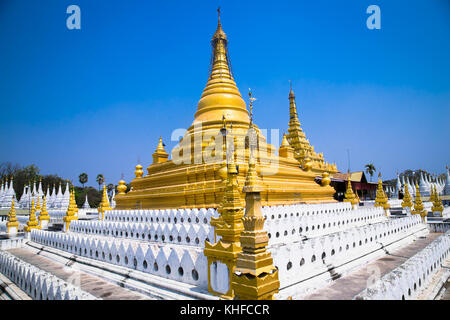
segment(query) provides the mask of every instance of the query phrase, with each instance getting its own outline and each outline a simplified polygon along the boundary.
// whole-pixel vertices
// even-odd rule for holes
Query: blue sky
[[[450,3],[445,0],[421,1],[233,1],[191,1],[23,0],[1,0],[0,5],[0,161],[38,165],[44,174],[54,173],[77,182],[80,172],[88,172],[90,185],[95,185],[95,175],[103,172],[107,181],[117,183],[123,173],[127,182],[131,180],[138,157],[144,167],[148,167],[160,134],[170,150],[176,143],[169,140],[173,129],[190,127],[201,94],[207,79],[211,51],[210,40],[217,24],[217,5],[222,6],[222,24],[229,40],[229,50],[236,82],[245,99],[250,86],[256,99],[254,111],[255,122],[261,128],[287,130],[289,80],[292,80],[302,127],[316,151],[323,152],[327,161],[336,162],[340,170],[347,171],[347,148],[350,152],[351,170],[358,170],[371,161],[388,179],[398,171],[421,168],[435,173],[443,172],[450,159]],[[81,7],[81,30],[68,30],[66,9],[71,3]],[[381,30],[368,30],[366,8],[373,3],[381,8]]]

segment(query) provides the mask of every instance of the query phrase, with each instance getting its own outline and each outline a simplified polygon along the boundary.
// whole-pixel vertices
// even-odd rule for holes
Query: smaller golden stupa
[[[31,232],[32,229],[40,229],[40,226],[36,217],[35,212],[36,211],[34,203],[34,198],[32,201],[29,219],[27,222],[27,224],[24,228],[24,231],[27,232]]]
[[[106,187],[104,183],[103,186],[103,193],[101,202],[98,208],[99,218],[101,220],[103,220],[105,211],[112,210],[112,209],[110,206],[109,201],[107,196]],[[121,188],[119,191],[120,192]]]
[[[10,233],[10,229],[15,228],[15,233],[17,233],[18,232],[19,224],[16,214],[15,209],[15,203],[13,198],[12,200],[11,207],[8,214],[8,221],[6,224],[6,233],[8,234]]]
[[[383,207],[385,211],[386,215],[390,206],[388,202],[388,198],[384,192],[381,177],[381,172],[379,175],[379,178],[377,190],[374,207]]]
[[[414,214],[419,214],[425,222],[427,214],[427,212],[424,208],[423,202],[421,198],[421,196],[417,182],[416,182],[415,188],[416,186],[416,194],[414,204],[414,211],[413,209],[411,213]]]
[[[64,224],[64,231],[68,232],[71,221],[76,220],[78,220],[78,216],[76,215],[78,211],[78,209],[75,200],[75,195],[73,189],[70,193],[69,207],[68,208],[66,214],[63,218]]]
[[[403,200],[401,204],[401,206],[410,212],[411,212],[411,209],[413,206],[412,198],[409,192],[407,184],[405,184],[404,189],[404,195]],[[407,208],[409,209],[406,209]]]

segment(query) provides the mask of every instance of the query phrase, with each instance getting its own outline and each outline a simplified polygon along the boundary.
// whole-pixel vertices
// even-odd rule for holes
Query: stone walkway
[[[366,288],[368,280],[374,278],[376,274],[381,277],[390,272],[397,267],[405,262],[409,258],[416,254],[443,233],[431,233],[425,238],[419,238],[413,243],[390,253],[390,255],[386,255],[343,277],[338,279],[329,285],[310,294],[302,297],[299,299],[312,300],[350,300]]]
[[[76,286],[98,298],[106,300],[138,300],[149,299],[148,297],[138,293],[119,286],[95,276],[70,268],[70,266],[62,264],[39,255],[24,248],[6,250],[7,251],[26,262],[52,274],[57,277],[71,283]]]
[[[450,279],[448,279],[446,284],[445,287],[445,292],[442,297],[441,300],[450,300]]]

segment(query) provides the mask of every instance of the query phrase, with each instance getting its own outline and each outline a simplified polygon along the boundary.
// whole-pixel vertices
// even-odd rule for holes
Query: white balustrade
[[[7,277],[26,293],[27,295],[36,300],[95,300],[96,298],[90,294],[57,277],[26,262],[5,251],[0,251],[0,272]]]
[[[439,237],[422,250],[409,259],[404,263],[377,281],[371,286],[367,288],[355,297],[355,299],[368,300],[408,300],[415,299],[420,293],[428,285],[435,274],[442,268],[442,263],[450,256],[450,232]]]
[[[92,236],[85,236],[75,233],[57,233],[40,230],[32,230],[31,235],[31,240],[37,243],[72,253],[80,256],[102,261],[112,264],[122,266],[174,280],[199,286],[203,288],[207,288],[207,260],[201,248],[167,244],[163,246],[132,240],[117,240],[113,238],[98,237]]]

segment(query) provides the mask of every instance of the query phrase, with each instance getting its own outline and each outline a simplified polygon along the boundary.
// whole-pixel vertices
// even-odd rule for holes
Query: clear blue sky
[[[450,159],[450,3],[446,0],[414,1],[272,1],[207,1],[15,0],[1,0],[0,5],[0,161],[38,165],[44,174],[54,173],[78,182],[78,174],[88,172],[90,185],[95,185],[95,175],[103,172],[107,181],[117,183],[122,172],[130,182],[138,157],[144,167],[148,167],[160,134],[170,151],[175,144],[169,140],[173,129],[189,127],[207,78],[211,51],[210,40],[217,24],[216,6],[222,6],[222,23],[229,40],[229,50],[236,82],[245,98],[249,86],[258,99],[255,103],[255,121],[260,128],[287,130],[289,79],[293,80],[301,122],[308,138],[318,152],[323,152],[327,161],[336,162],[340,170],[347,171],[347,148],[350,152],[352,170],[359,170],[372,161],[385,178],[392,178],[396,170],[421,168],[435,173],[443,172]],[[67,30],[66,25],[66,7],[75,3],[81,7],[81,30]],[[381,30],[368,30],[366,8],[373,3],[381,7]]]

